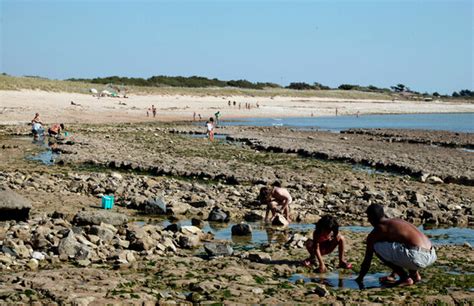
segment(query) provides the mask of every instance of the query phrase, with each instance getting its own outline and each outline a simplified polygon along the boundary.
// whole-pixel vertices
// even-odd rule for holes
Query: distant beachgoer
[[[356,279],[357,282],[362,283],[363,279],[369,270],[374,252],[378,256],[385,265],[392,269],[392,273],[388,276],[380,278],[381,283],[389,283],[397,285],[408,286],[420,281],[421,277],[418,271],[419,270],[433,264],[437,260],[436,252],[428,237],[412,224],[400,219],[389,218],[385,217],[383,206],[378,204],[371,204],[366,210],[368,220],[374,228],[367,237],[365,256],[361,266],[359,275]],[[395,280],[398,274],[399,280]]]
[[[210,120],[206,122],[207,133],[208,139],[212,142],[214,139],[214,128],[215,128],[214,124],[214,120],[212,117],[208,119]]]
[[[315,264],[317,259],[319,265],[318,270],[319,273],[325,273],[327,269],[323,260],[322,256],[332,253],[337,245],[339,256],[339,268],[349,269],[353,266],[344,259],[344,251],[345,239],[339,232],[339,226],[337,221],[333,216],[325,215],[316,223],[316,227],[313,233],[313,239],[308,239],[305,244],[306,248],[310,255],[308,258],[303,261],[303,265],[308,267]]]
[[[214,114],[216,119],[215,125],[217,126],[219,123],[220,111],[219,111]]]
[[[314,117],[314,113],[312,111],[311,113],[311,117]]]
[[[152,105],[151,110],[153,114],[154,119],[156,116],[157,109],[156,109],[154,105]]]
[[[356,116],[358,119],[359,117],[360,111],[357,111]]]
[[[275,184],[271,187],[261,187],[259,195],[259,199],[262,204],[266,204],[265,222],[270,222],[269,216],[271,211],[272,215],[271,221],[275,217],[278,212],[282,212],[287,221],[291,223],[290,214],[290,210],[289,205],[292,201],[291,195],[289,193],[287,189],[283,188],[279,185]]]
[[[32,132],[34,139],[38,139],[41,134],[42,134],[44,130],[42,126],[43,124],[41,121],[39,113],[36,113],[34,118],[31,120],[32,128]]]
[[[48,135],[53,137],[57,137],[64,129],[65,128],[63,123],[59,124],[53,124],[48,130]]]
[[[239,106],[239,111],[241,108],[241,103],[239,103],[238,108]]]
[[[259,108],[259,104],[260,103],[256,102],[256,107]]]
[[[231,105],[231,101],[229,99],[228,104],[229,108]]]
[[[235,108],[236,105],[236,101],[233,101],[233,105]]]
[[[202,118],[201,114],[198,114],[199,120],[202,120]]]
[[[193,115],[193,121],[196,121],[196,112],[194,112]]]
[[[151,110],[152,109],[148,108],[146,113],[147,115],[148,118],[149,116],[149,114]]]
[[[336,107],[335,111],[335,115],[338,116],[338,109]]]

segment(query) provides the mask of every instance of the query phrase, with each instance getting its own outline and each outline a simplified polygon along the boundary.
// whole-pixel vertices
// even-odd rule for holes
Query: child
[[[323,273],[327,271],[327,269],[322,258],[323,255],[331,254],[337,245],[339,256],[339,268],[349,269],[353,266],[344,259],[344,247],[345,239],[339,232],[339,226],[335,218],[329,215],[324,215],[316,224],[316,228],[313,234],[313,239],[308,239],[305,245],[310,255],[307,259],[304,260],[303,264],[308,267],[315,263],[315,259],[317,259],[319,264],[318,271],[319,273]]]
[[[269,216],[272,211],[272,220],[276,216],[277,212],[281,211],[288,222],[291,222],[290,215],[290,210],[289,205],[292,201],[292,198],[287,189],[282,188],[280,184],[276,182],[270,187],[263,187],[260,189],[259,198],[260,202],[267,205],[265,216],[265,222],[269,222]]]
[[[214,120],[212,117],[209,119],[210,120],[206,122],[207,134],[208,137],[211,142],[214,140]]]

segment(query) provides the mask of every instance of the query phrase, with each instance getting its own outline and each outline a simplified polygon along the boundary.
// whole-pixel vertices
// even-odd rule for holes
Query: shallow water
[[[192,138],[200,139],[204,139],[208,138],[206,134],[185,134],[185,136]],[[226,134],[215,134],[214,137],[216,139],[220,139],[225,140],[227,136]]]
[[[216,240],[226,240],[234,242],[238,246],[247,248],[251,248],[261,244],[284,243],[287,241],[289,232],[303,232],[314,231],[315,224],[295,223],[290,224],[289,229],[280,229],[266,225],[262,222],[248,222],[247,224],[251,225],[253,231],[251,236],[244,237],[240,236],[232,236],[231,229],[235,223],[226,223],[204,222],[204,226],[202,230],[214,234]],[[436,245],[462,245],[466,242],[474,246],[474,229],[466,228],[424,229],[420,227],[421,230],[430,237],[431,241]],[[355,226],[343,226],[340,230],[363,233],[369,233],[373,227]],[[181,226],[191,225],[191,220],[183,220],[178,222]],[[170,221],[164,221],[159,224],[165,227],[172,223]]]
[[[28,160],[39,161],[46,165],[53,165],[56,159],[59,155],[60,154],[55,153],[50,149],[47,150],[34,155],[32,155],[27,157]]]
[[[344,288],[355,289],[363,289],[378,288],[383,286],[379,283],[379,278],[387,275],[387,273],[379,273],[367,274],[365,277],[362,285],[356,282],[355,279],[358,275],[349,271],[345,273],[341,271],[338,271],[321,274],[309,273],[308,275],[302,274],[295,274],[291,276],[288,280],[292,283],[302,280],[306,283],[317,283],[325,285],[333,288],[340,289]]]
[[[303,117],[297,118],[293,117],[287,118],[250,118],[237,121],[222,121],[220,125],[229,126],[241,125],[254,126],[284,126],[300,128],[313,128],[321,130],[337,131],[346,130],[352,128],[380,128],[403,129],[413,129],[444,130],[458,132],[474,132],[474,113],[446,113],[444,114],[411,114],[389,115],[374,115],[348,116],[310,117]]]

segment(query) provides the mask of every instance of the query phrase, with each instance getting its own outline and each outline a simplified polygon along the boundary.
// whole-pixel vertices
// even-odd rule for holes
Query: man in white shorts
[[[413,225],[403,220],[386,218],[384,213],[383,206],[377,204],[373,204],[368,207],[367,212],[368,220],[375,227],[367,238],[365,255],[357,281],[362,282],[370,267],[371,261],[374,253],[381,259],[383,263],[392,269],[392,273],[388,276],[380,278],[381,283],[392,283],[396,285],[412,285],[422,279],[418,271],[419,270],[433,264],[437,258],[435,250],[430,241],[420,230]],[[396,281],[396,275],[400,277]]]

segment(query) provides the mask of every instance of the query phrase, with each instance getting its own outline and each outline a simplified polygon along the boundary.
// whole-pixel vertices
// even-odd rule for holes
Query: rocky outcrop
[[[123,225],[127,223],[128,219],[126,215],[105,210],[96,210],[94,211],[82,211],[76,214],[74,218],[73,222],[78,225],[100,225],[101,223],[105,223],[110,224],[115,226],[119,226]]]
[[[23,221],[28,219],[31,207],[31,202],[15,192],[11,190],[0,190],[0,221],[10,220]]]

